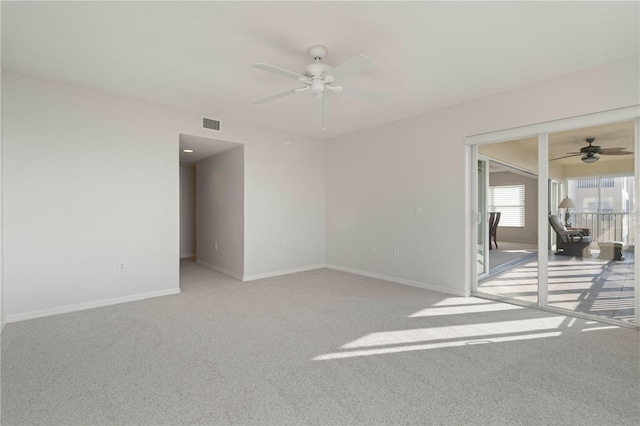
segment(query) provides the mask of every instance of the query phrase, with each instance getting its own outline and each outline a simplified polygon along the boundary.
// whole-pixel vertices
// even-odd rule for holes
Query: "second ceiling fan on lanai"
[[[582,156],[581,160],[586,163],[593,163],[599,159],[598,155],[629,155],[634,153],[625,150],[627,149],[623,147],[603,148],[597,145],[592,145],[596,138],[588,138],[584,140],[590,145],[581,148],[579,152],[570,152],[565,156],[552,159],[551,161],[556,160],[577,156]]]

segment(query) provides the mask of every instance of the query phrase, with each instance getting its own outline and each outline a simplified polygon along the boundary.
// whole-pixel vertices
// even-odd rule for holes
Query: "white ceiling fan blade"
[[[328,74],[334,77],[335,81],[338,81],[345,77],[365,71],[372,68],[375,64],[370,58],[364,55],[358,55],[334,67]]]
[[[273,100],[290,95],[296,93],[297,93],[298,89],[294,89],[290,89],[286,91],[275,94],[252,102],[255,105],[260,105]]]
[[[281,75],[298,80],[302,79],[305,81],[309,79],[301,74],[280,68],[268,64],[262,63],[251,65],[255,68]]]
[[[378,92],[362,89],[345,87],[342,92],[343,93],[350,96],[369,102],[375,103],[379,103],[388,102],[390,99],[390,95],[384,93]]]

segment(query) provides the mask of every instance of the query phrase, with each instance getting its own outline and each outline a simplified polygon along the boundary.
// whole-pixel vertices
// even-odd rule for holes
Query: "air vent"
[[[205,129],[214,131],[221,132],[220,124],[221,124],[219,120],[214,119],[205,117],[203,117],[202,120],[202,127]]]

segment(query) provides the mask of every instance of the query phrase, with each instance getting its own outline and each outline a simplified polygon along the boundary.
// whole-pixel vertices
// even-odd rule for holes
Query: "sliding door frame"
[[[467,277],[466,294],[477,294],[478,279],[477,272],[477,241],[477,219],[480,212],[477,211],[477,174],[478,146],[488,144],[532,137],[538,138],[538,283],[538,304],[533,304],[512,300],[508,302],[530,306],[535,306],[549,311],[632,327],[640,329],[640,263],[636,260],[634,264],[634,322],[630,324],[621,321],[549,307],[547,303],[548,273],[548,198],[549,194],[548,179],[548,134],[557,132],[624,121],[635,120],[634,153],[636,183],[640,172],[640,105],[623,108],[526,126],[468,136],[465,139],[466,150],[465,154],[468,161],[467,174],[467,211],[471,213],[471,219],[465,228],[467,235],[466,241],[467,265],[465,269]],[[635,241],[640,241],[640,207],[635,205],[632,216],[634,225]],[[640,183],[635,186],[635,199],[640,201]],[[506,300],[506,298],[497,296],[497,300]]]

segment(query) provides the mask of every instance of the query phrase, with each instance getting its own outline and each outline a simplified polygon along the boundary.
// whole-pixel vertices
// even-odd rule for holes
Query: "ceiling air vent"
[[[214,131],[221,132],[220,124],[221,124],[219,120],[214,119],[205,117],[203,117],[202,120],[202,127],[205,129]]]

